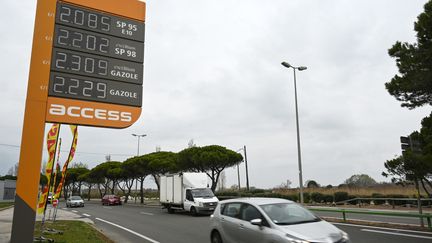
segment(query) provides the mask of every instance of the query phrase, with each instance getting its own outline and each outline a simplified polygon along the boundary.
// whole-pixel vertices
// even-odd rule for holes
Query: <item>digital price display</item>
[[[64,72],[87,76],[114,80],[138,84],[142,84],[143,74],[143,65],[140,63],[133,62],[96,55],[62,49],[54,48],[52,56],[53,60],[51,64],[51,70],[60,72]]]
[[[106,35],[98,34],[83,30],[64,26],[55,26],[55,33],[54,46],[61,48],[64,48],[91,53],[93,54],[116,58],[138,62],[143,62],[143,43],[126,39],[124,39]]]
[[[109,80],[101,80],[87,77],[55,72],[51,72],[50,79],[49,95],[52,96],[68,98],[71,97],[78,99],[94,101],[103,101],[118,104],[141,107],[142,103],[142,88],[140,85],[121,83]]]
[[[69,114],[68,111],[74,111],[77,104],[75,100],[80,101],[81,118],[90,118],[85,111],[91,110],[98,111],[100,106],[107,108],[106,104],[118,105],[114,107],[119,110],[120,106],[137,107],[142,107],[142,94],[144,47],[144,22],[81,6],[58,1],[56,5],[56,9],[53,40],[53,45],[51,57],[48,96],[57,103],[50,104],[47,117],[54,120],[56,116],[67,116],[62,121],[69,122],[79,116],[74,113]],[[102,121],[103,116],[94,116],[93,118]],[[110,121],[115,117],[104,117]],[[129,111],[129,114],[138,114]],[[72,108],[66,108],[73,104]],[[92,121],[92,125],[98,121]],[[127,120],[120,120],[127,123]]]
[[[72,5],[59,2],[57,5],[56,23],[73,27],[106,34],[143,42],[144,40],[144,23],[135,20],[118,17],[117,16],[82,8]]]

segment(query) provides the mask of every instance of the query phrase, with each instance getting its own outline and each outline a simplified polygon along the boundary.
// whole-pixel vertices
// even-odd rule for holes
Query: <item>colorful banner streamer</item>
[[[57,150],[57,155],[56,164],[55,168],[53,172],[54,173],[53,182],[51,190],[52,195],[55,195],[55,188],[57,179],[57,175],[60,170],[59,160],[60,156],[61,146],[62,139],[60,137],[59,140]],[[57,198],[52,197],[52,200],[57,199]]]
[[[70,128],[73,135],[73,140],[69,154],[67,161],[64,163],[62,171],[62,176],[58,186],[57,186],[55,195],[54,196],[55,199],[58,199],[60,196],[62,189],[66,176],[68,165],[73,159],[76,150],[77,142],[78,130],[77,132],[78,126],[74,125],[70,125]]]
[[[42,194],[39,199],[39,201],[37,207],[37,213],[41,214],[44,213],[49,191],[49,189],[51,181],[51,176],[54,160],[55,162],[55,154],[57,145],[57,141],[60,128],[60,124],[53,124],[47,135],[47,148],[49,156],[49,159],[46,165],[45,174],[47,178],[47,184],[44,186]]]

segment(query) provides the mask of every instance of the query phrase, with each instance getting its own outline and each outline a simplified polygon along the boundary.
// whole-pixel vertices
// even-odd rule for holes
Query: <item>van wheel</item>
[[[211,243],[223,243],[220,235],[218,231],[214,231],[211,235]]]
[[[167,210],[169,214],[173,214],[175,211],[176,210],[172,209],[169,205],[167,209]]]
[[[195,207],[191,207],[190,211],[193,216],[197,216],[197,214],[198,216],[197,211]]]

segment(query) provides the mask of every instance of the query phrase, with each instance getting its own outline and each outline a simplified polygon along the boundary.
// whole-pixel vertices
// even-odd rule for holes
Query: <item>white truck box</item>
[[[218,200],[213,193],[208,187],[208,176],[204,173],[181,173],[179,174],[175,174],[165,175],[160,177],[160,201],[163,206],[168,209],[168,213],[172,213],[176,210],[181,209],[189,211],[193,214],[204,213],[212,213],[218,202]]]

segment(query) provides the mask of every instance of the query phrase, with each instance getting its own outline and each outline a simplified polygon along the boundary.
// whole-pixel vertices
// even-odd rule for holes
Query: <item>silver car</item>
[[[72,196],[68,198],[66,202],[66,206],[69,207],[84,207],[84,203],[83,199],[79,196]]]
[[[348,235],[333,225],[323,220],[316,216],[308,210],[296,203],[288,200],[276,198],[241,198],[237,199],[226,200],[219,203],[210,219],[211,223],[210,236],[212,243],[298,243],[350,243]]]

